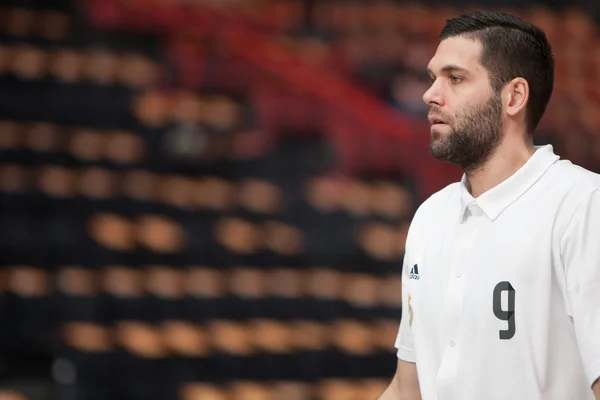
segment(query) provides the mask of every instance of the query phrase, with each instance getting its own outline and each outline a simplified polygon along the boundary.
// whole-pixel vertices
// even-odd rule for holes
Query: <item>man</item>
[[[424,202],[415,215],[408,234],[403,271],[403,315],[396,343],[398,359],[397,373],[379,400],[581,400],[600,399],[600,257],[600,176],[558,158],[551,146],[534,147],[532,138],[553,91],[554,59],[548,42],[542,30],[513,16],[483,10],[449,20],[440,35],[441,42],[427,69],[432,82],[423,99],[430,106],[431,138],[430,150],[434,157],[460,166],[465,171],[461,182],[450,185]]]

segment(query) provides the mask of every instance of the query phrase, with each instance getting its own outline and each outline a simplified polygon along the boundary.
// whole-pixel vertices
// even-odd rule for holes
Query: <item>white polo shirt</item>
[[[403,315],[396,343],[399,359],[416,363],[423,400],[594,400],[591,386],[600,373],[600,176],[563,160],[553,153],[552,146],[539,147],[523,167],[510,178],[475,200],[465,187],[465,179],[438,192],[421,205],[414,217],[408,234],[402,279]]]

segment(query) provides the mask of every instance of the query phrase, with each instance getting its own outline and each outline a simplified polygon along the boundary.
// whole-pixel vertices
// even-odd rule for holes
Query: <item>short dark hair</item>
[[[464,36],[478,40],[482,43],[482,51],[480,62],[489,72],[491,85],[494,90],[498,91],[508,82],[517,77],[523,77],[529,84],[529,99],[526,108],[527,131],[532,135],[543,116],[553,91],[554,81],[554,59],[551,47],[543,30],[515,16],[493,11],[476,11],[448,20],[440,35],[440,40],[457,36]]]

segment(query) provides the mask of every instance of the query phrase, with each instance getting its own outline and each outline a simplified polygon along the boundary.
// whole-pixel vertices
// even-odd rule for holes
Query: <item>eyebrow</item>
[[[447,64],[440,69],[440,72],[445,74],[455,72],[460,72],[466,74],[468,73],[468,70],[462,67],[460,67],[456,65],[451,64]],[[427,66],[427,71],[429,75],[435,75],[432,70],[428,67]]]

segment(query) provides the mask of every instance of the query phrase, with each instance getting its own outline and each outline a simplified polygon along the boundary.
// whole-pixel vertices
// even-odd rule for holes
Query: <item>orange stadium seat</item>
[[[215,320],[210,321],[207,325],[209,332],[211,346],[214,351],[225,355],[241,357],[247,357],[254,354],[256,350],[252,347],[251,334],[244,323],[232,320]],[[232,368],[232,374],[239,373],[238,369],[242,369],[238,364],[238,368]]]
[[[65,39],[70,32],[71,23],[69,15],[58,11],[48,11],[42,13],[38,16],[38,20],[34,29],[36,33],[45,39],[53,41],[59,41]]]
[[[156,91],[150,91],[146,93],[142,93],[133,105],[133,110],[135,115],[142,124],[152,127],[162,127],[166,122],[170,106],[169,101],[164,95]]]
[[[4,324],[11,327],[4,334],[5,343],[12,352],[19,352],[33,354],[47,347],[50,343],[51,338],[46,334],[48,330],[53,328],[54,322],[50,313],[51,307],[50,299],[51,289],[50,275],[48,271],[40,267],[28,265],[10,265],[6,267],[7,279],[7,295],[6,308],[3,313]]]
[[[407,189],[389,182],[378,182],[374,184],[372,200],[372,209],[375,214],[392,221],[397,221],[409,217],[413,211],[414,205],[414,200],[412,195]]]
[[[174,97],[172,106],[168,110],[170,120],[179,123],[188,123],[192,124],[202,122],[204,115],[208,113],[205,100],[192,92],[186,92],[177,93]]]
[[[92,201],[97,200],[103,200],[112,198],[116,195],[117,181],[118,177],[109,170],[93,167],[82,170],[78,178],[78,188],[81,195],[86,198]]]
[[[145,144],[143,138],[136,134],[131,132],[119,131],[114,131],[107,133],[108,138],[107,140],[105,157],[109,162],[118,166],[127,166],[139,164],[143,160],[145,153]]]
[[[239,206],[249,211],[261,214],[272,214],[281,210],[282,196],[281,190],[276,186],[263,179],[249,178],[240,182],[238,190],[238,200]]]
[[[7,152],[11,150],[15,150],[21,147],[22,141],[22,126],[12,121],[2,120],[0,123],[0,147],[2,152]]]
[[[128,198],[138,202],[150,202],[156,200],[158,196],[158,186],[157,181],[158,179],[156,175],[144,170],[136,169],[126,172],[122,185],[122,193]]]
[[[293,400],[309,400],[312,398],[311,391],[311,387],[307,384],[302,382],[286,381],[279,381],[274,383],[273,388],[274,400],[282,400],[286,399]]]
[[[67,168],[59,166],[45,166],[41,168],[38,179],[39,191],[50,196],[50,197],[69,198],[74,196],[75,192],[75,178],[76,180],[75,172]]]
[[[50,292],[50,286],[47,272],[39,269],[27,266],[14,266],[8,269],[8,290],[18,296],[25,298],[37,298],[47,296]]]
[[[266,248],[274,253],[286,256],[291,256],[298,255],[303,250],[303,241],[302,232],[297,228],[283,222],[277,221],[267,221],[264,226],[264,244]]]
[[[265,272],[261,270],[242,266],[231,268],[228,275],[228,289],[229,293],[244,300],[260,299],[266,296],[266,285]]]
[[[119,61],[119,65],[117,73],[117,81],[122,85],[138,90],[151,87],[157,84],[160,74],[159,66],[156,63],[140,54],[133,53],[129,53],[120,57]]]
[[[361,227],[357,239],[358,245],[368,256],[378,260],[392,260],[397,256],[396,249],[396,238],[394,230],[391,225],[377,222],[368,222]]]
[[[168,382],[164,373],[164,361],[168,353],[162,338],[160,327],[142,320],[138,317],[133,320],[124,320],[117,323],[114,328],[115,336],[115,341],[119,349],[116,355],[114,368],[115,382],[120,392],[131,398],[161,398],[168,389]]]
[[[86,54],[84,62],[84,75],[87,80],[102,85],[110,85],[115,81],[118,67],[118,59],[115,54],[108,51],[100,50],[93,50]]]
[[[208,334],[202,326],[183,320],[167,320],[161,323],[162,336],[166,347],[171,354],[184,357],[206,357],[210,355],[211,350],[209,346]]]
[[[184,274],[181,270],[158,265],[151,265],[146,268],[145,285],[147,296],[146,300],[147,306],[154,320],[160,321],[178,319],[184,316],[181,307],[184,296],[184,291],[183,282]]]
[[[266,291],[268,295],[280,299],[301,299],[305,293],[305,288],[303,284],[306,278],[304,271],[297,270],[287,267],[276,267],[270,271],[265,278]]]
[[[193,191],[195,182],[191,179],[181,176],[166,176],[160,183],[160,199],[167,205],[180,209],[191,210],[193,206]]]
[[[107,327],[91,322],[70,322],[64,324],[61,328],[61,339],[66,346],[83,353],[108,353],[113,347],[114,342],[113,337]]]
[[[359,400],[360,393],[358,389],[358,384],[348,380],[340,379],[327,379],[320,382],[317,390],[318,392],[317,399],[322,400]]]
[[[0,168],[0,190],[4,195],[25,193],[29,188],[30,183],[28,178],[29,176],[29,171],[22,167],[15,165],[5,165]]]
[[[289,354],[293,351],[292,344],[293,344],[291,331],[289,325],[282,321],[274,319],[255,319],[249,322],[249,327],[252,343],[258,352],[274,354]],[[281,364],[277,367],[283,367]]]
[[[88,222],[88,231],[92,239],[101,246],[107,249],[126,252],[134,250],[135,244],[135,227],[131,220],[120,215],[116,214],[97,214],[92,216]]]
[[[204,108],[202,118],[203,122],[207,124],[210,127],[218,131],[228,131],[236,128],[239,123],[239,115],[240,111],[237,104],[226,97],[222,96],[216,96],[207,99]]]
[[[230,393],[232,400],[273,400],[274,396],[272,388],[267,384],[261,382],[243,381],[237,381],[232,383],[230,390]]]
[[[59,127],[53,124],[41,122],[39,123],[34,123],[29,126],[25,133],[26,138],[25,139],[27,147],[37,153],[50,153],[57,152],[62,145],[63,137]]]
[[[349,305],[359,310],[366,309],[370,313],[373,308],[378,305],[378,293],[379,287],[377,278],[373,274],[359,273],[344,274],[342,284],[343,290],[342,297]],[[359,315],[358,311],[356,314]]]
[[[158,329],[145,323],[129,321],[122,321],[117,324],[115,328],[115,342],[129,353],[137,357],[154,359],[164,357],[165,351]]]
[[[106,137],[100,132],[90,129],[77,129],[72,132],[69,142],[69,148],[70,152],[75,158],[80,160],[83,162],[97,162],[102,159],[106,142]]]
[[[4,44],[0,44],[0,75],[4,75],[9,73],[11,69],[12,58],[13,54],[13,48]]]
[[[180,396],[177,398],[180,400],[229,400],[229,397],[227,393],[226,389],[212,384],[202,383],[189,383],[184,385],[180,389]]]
[[[353,179],[346,182],[343,188],[343,194],[341,197],[341,206],[344,211],[354,216],[359,217],[368,215],[371,211],[371,204],[372,190],[367,184]]]
[[[27,400],[27,398],[24,394],[17,392],[19,391],[7,390],[0,390],[0,400]]]
[[[140,271],[135,270],[135,269],[122,266],[108,266],[102,270],[102,286],[104,291],[108,294],[115,297],[132,298],[140,297],[143,292],[143,278]]]
[[[184,313],[187,320],[194,321],[198,323],[204,323],[208,320],[220,317],[224,310],[224,302],[229,294],[229,286],[227,277],[223,272],[215,268],[210,268],[199,266],[192,266],[185,271],[184,287],[186,298]]]
[[[197,184],[194,195],[196,206],[200,208],[204,208],[217,211],[224,211],[229,209],[233,205],[234,199],[234,189],[231,183],[223,179],[215,177],[208,176],[205,177]]]
[[[214,234],[216,241],[231,253],[244,254],[250,254],[255,252],[259,247],[261,240],[260,232],[258,227],[242,219],[229,217],[218,220],[215,224]]]
[[[96,271],[86,269],[76,266],[64,266],[59,269],[56,274],[56,288],[58,292],[70,296],[93,296],[98,292],[99,286],[98,277]]]
[[[306,292],[309,298],[311,297],[324,306],[327,301],[336,301],[341,299],[342,291],[342,273],[331,268],[319,267],[315,267],[307,271]]]
[[[6,32],[14,36],[27,36],[33,32],[36,14],[33,10],[22,8],[12,8],[14,9],[9,9],[5,16],[4,23],[4,28]]]
[[[137,233],[138,244],[143,247],[149,249],[154,252],[161,253],[172,253],[181,251],[185,242],[184,234],[180,226],[176,222],[165,216],[157,215],[143,215],[138,218]]]
[[[360,398],[367,399],[378,398],[385,390],[389,384],[388,380],[372,379],[366,379],[359,383]]]

